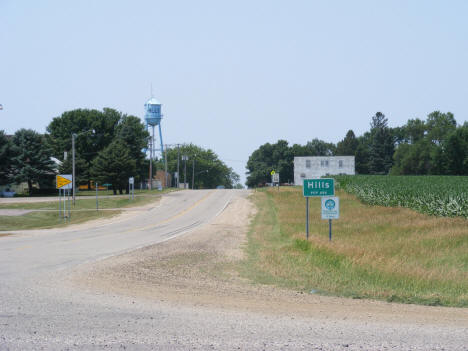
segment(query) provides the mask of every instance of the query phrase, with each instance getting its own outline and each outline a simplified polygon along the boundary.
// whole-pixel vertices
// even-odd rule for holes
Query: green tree
[[[370,134],[369,167],[369,172],[372,174],[387,174],[391,168],[393,163],[394,145],[394,139],[393,134],[387,124],[388,120],[383,113],[378,112],[372,117]]]
[[[445,141],[443,146],[444,154],[446,161],[447,169],[447,173],[453,175],[468,175],[468,123],[465,123],[465,125],[457,128],[457,129],[447,136],[447,140]]]
[[[147,170],[148,170],[149,162],[145,162],[145,154],[142,150],[147,147],[149,134],[145,126],[138,117],[123,115],[120,120],[116,128],[116,137],[124,141],[128,145],[130,157],[135,160],[136,166],[135,182],[139,182],[148,177]]]
[[[336,155],[345,156],[354,156],[356,153],[357,148],[359,144],[359,143],[353,131],[354,130],[349,130],[346,135],[344,139],[342,141],[338,142],[336,149]]]
[[[336,152],[336,147],[333,143],[329,143],[319,139],[316,138],[311,141],[307,142],[306,146],[305,144],[306,155],[303,156],[331,156],[335,154]],[[296,156],[298,155],[293,155]]]
[[[5,134],[4,131],[0,131],[0,185],[6,184],[10,183],[12,171],[12,147],[10,141]]]
[[[369,174],[370,147],[370,143],[371,141],[370,136],[370,132],[366,132],[365,134],[357,138],[358,142],[358,145],[356,149],[355,158],[355,169],[358,174]]]
[[[190,188],[192,187],[192,176],[194,179],[194,189],[200,189],[215,188],[219,185],[232,189],[239,180],[239,176],[223,162],[219,158],[217,154],[212,149],[205,149],[193,144],[184,144],[177,148],[167,149],[168,172],[174,174],[177,170],[177,159],[179,154],[179,161],[180,183],[187,182]],[[157,162],[157,169],[164,169],[164,160],[162,159]],[[182,161],[182,155],[188,156],[188,161]],[[185,181],[184,179],[185,167],[186,165],[186,170]],[[175,177],[173,180],[175,186]]]
[[[102,184],[105,183],[111,183],[115,195],[118,189],[121,195],[127,187],[129,177],[134,175],[136,170],[136,164],[135,160],[131,158],[129,151],[129,147],[123,140],[117,139],[99,153],[97,157],[91,162],[91,174],[92,178]]]
[[[54,118],[47,128],[47,140],[53,152],[53,156],[62,161],[64,152],[67,151],[71,158],[72,142],[72,134],[76,134],[75,143],[75,149],[76,157],[84,160],[87,165],[90,165],[92,160],[105,148],[114,140],[116,128],[119,122],[123,117],[122,113],[110,108],[104,108],[103,111],[84,109],[78,109],[65,112],[59,117]],[[77,175],[78,176],[83,176],[83,174]],[[84,173],[89,173],[89,170]]]
[[[426,140],[420,140],[414,144],[404,143],[399,145],[394,154],[394,164],[391,170],[391,175],[421,175],[430,174],[432,170],[432,153],[435,146]]]
[[[260,184],[271,182],[271,171],[274,170],[279,173],[282,181],[294,180],[293,162],[294,156],[289,147],[287,141],[283,140],[279,140],[276,144],[267,143],[262,145],[250,155],[246,168],[248,169],[247,184],[250,187],[254,187]],[[293,148],[295,150],[307,154],[315,145],[310,144],[309,149],[306,147],[300,149],[296,144]]]
[[[13,171],[12,178],[16,183],[27,182],[28,184],[29,193],[32,194],[33,188],[33,183],[44,184],[51,184],[55,175],[55,164],[51,159],[51,151],[46,145],[44,136],[30,129],[19,129],[14,135],[12,141],[13,146],[12,149],[13,153],[12,160]]]
[[[427,129],[427,136],[434,144],[439,145],[448,137],[448,135],[455,131],[457,124],[453,114],[449,112],[445,113],[441,113],[440,111],[434,111],[428,115],[426,123]]]

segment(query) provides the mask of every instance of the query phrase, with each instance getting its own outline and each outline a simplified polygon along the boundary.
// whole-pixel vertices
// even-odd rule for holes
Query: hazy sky
[[[0,113],[0,128],[11,134],[23,127],[43,132],[52,118],[70,109],[111,107],[143,118],[143,105],[150,96],[150,83],[156,98],[162,102],[164,117],[162,124],[164,144],[191,142],[213,150],[245,179],[245,164],[250,154],[262,144],[282,139],[303,144],[314,138],[337,142],[352,128],[358,136],[368,129],[371,116],[377,111],[385,112],[391,126],[402,125],[410,118],[423,118],[434,110],[451,111],[461,125],[468,117],[468,1],[137,1],[40,1],[0,0],[0,102],[4,108]]]

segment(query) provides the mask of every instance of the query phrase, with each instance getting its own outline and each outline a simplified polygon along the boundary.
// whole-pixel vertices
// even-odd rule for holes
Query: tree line
[[[133,175],[137,184],[148,179],[149,160],[146,156],[149,134],[141,120],[135,116],[124,114],[114,109],[105,108],[101,111],[92,109],[77,109],[65,112],[61,116],[53,118],[47,127],[44,135],[29,129],[20,129],[11,137],[0,131],[0,185],[27,182],[31,194],[36,183],[40,189],[55,187],[54,182],[56,173],[72,174],[72,134],[75,140],[75,184],[91,186],[91,181],[110,184],[115,193],[128,190],[128,178]],[[195,157],[197,170],[204,166],[208,171],[197,174],[195,187],[213,187],[221,185],[231,189],[239,180],[239,176],[223,163],[214,152],[191,144],[183,144],[178,150]],[[174,161],[175,150],[168,150],[168,172],[175,172]],[[157,169],[165,170],[163,160],[156,158],[153,162],[154,174]],[[60,161],[58,168],[52,157]]]
[[[427,116],[426,121],[418,118],[410,119],[404,126],[392,128],[388,126],[388,120],[383,113],[378,112],[371,118],[370,129],[357,138],[353,130],[349,130],[343,139],[336,144],[314,139],[305,145],[295,144],[291,146],[283,139],[274,144],[267,143],[262,145],[251,154],[247,163],[247,186],[253,187],[270,181],[270,173],[273,168],[281,174],[281,180],[285,182],[293,182],[294,176],[293,161],[295,156],[355,156],[355,165],[357,174],[425,175],[468,175],[468,121],[459,126],[451,112],[443,113],[439,111],[434,111]]]

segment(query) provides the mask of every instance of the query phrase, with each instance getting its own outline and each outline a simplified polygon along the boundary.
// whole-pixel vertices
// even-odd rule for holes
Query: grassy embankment
[[[91,220],[114,216],[120,213],[119,208],[138,207],[158,200],[161,193],[173,191],[172,189],[161,191],[156,190],[136,193],[133,201],[129,199],[128,195],[124,196],[112,196],[103,198],[99,198],[99,209],[102,211],[96,211],[96,202],[95,198],[80,198],[75,201],[75,206],[71,205],[71,218],[65,221],[59,217],[58,210],[59,206],[58,201],[44,202],[22,203],[0,204],[0,209],[12,209],[41,210],[39,211],[30,212],[20,216],[0,216],[0,231],[32,229],[60,227],[72,224],[82,223]],[[100,191],[99,196],[104,196]],[[115,210],[106,210],[108,209],[117,209]],[[84,195],[82,191],[80,195]]]
[[[333,240],[328,242],[328,221],[320,219],[320,203],[318,197],[310,200],[310,241],[305,241],[305,201],[299,188],[282,188],[280,192],[272,189],[264,189],[254,194],[254,200],[259,210],[251,225],[247,248],[247,258],[241,269],[242,275],[262,284],[272,284],[308,292],[357,298],[368,298],[416,304],[455,306],[468,306],[468,220],[461,218],[441,218],[424,215],[408,209],[364,205],[353,196],[340,191],[340,219],[333,221]]]

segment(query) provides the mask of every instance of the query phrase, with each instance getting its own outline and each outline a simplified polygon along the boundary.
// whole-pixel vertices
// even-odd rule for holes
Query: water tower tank
[[[162,117],[161,112],[161,103],[157,100],[154,98],[152,98],[146,102],[144,106],[145,106],[145,120],[147,124],[147,125],[156,126],[160,123]]]

